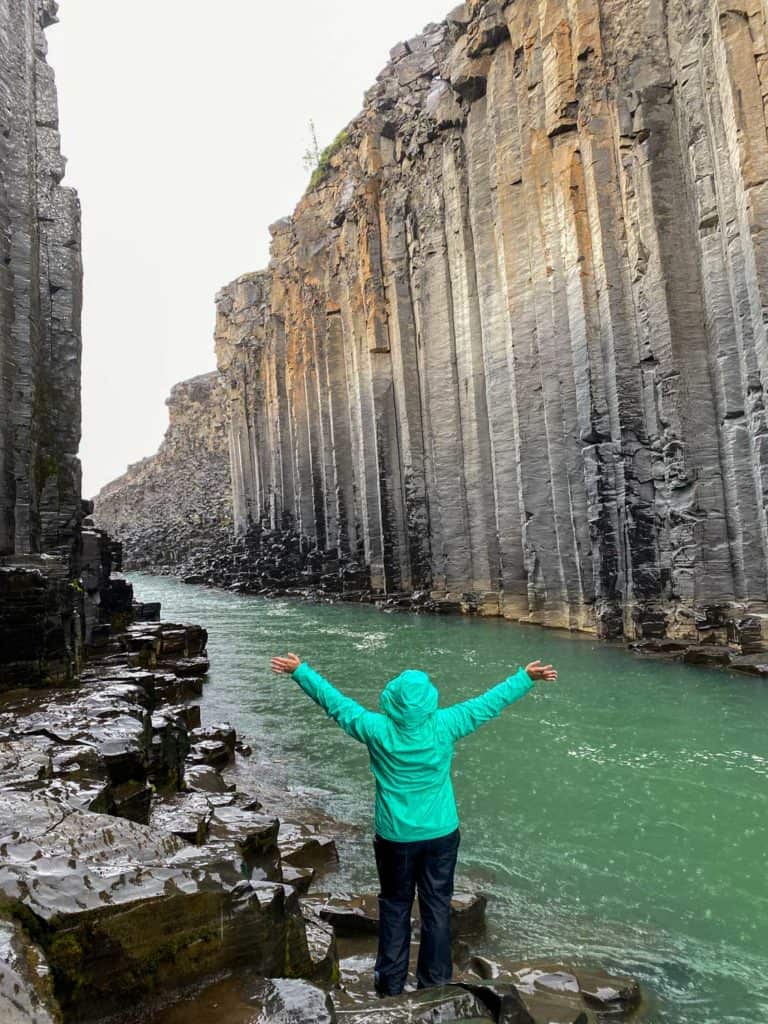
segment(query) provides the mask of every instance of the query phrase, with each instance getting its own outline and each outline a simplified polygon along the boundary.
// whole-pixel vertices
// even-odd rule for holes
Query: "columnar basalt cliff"
[[[739,639],[741,628],[757,637],[766,607],[768,450],[764,395],[768,367],[768,146],[765,105],[768,88],[768,8],[758,0],[549,0],[470,0],[423,34],[395,47],[359,115],[330,148],[293,216],[274,225],[270,269],[235,281],[218,295],[217,354],[229,395],[235,522],[239,531],[292,529],[324,558],[356,558],[368,568],[373,589],[390,594],[428,592],[433,600],[524,620],[624,636]]]
[[[0,4],[0,314],[0,566],[0,681],[28,674],[62,679],[70,673],[78,632],[70,583],[78,574],[81,506],[78,449],[80,434],[80,320],[81,294],[80,215],[76,192],[60,184],[65,168],[59,145],[57,100],[52,70],[46,62],[45,27],[55,20],[56,4],[51,0],[3,0]]]
[[[229,447],[223,379],[214,371],[176,385],[168,398],[169,426],[163,442],[157,454],[131,466],[123,476],[104,487],[95,500],[95,523],[122,541],[125,567],[165,572],[204,571],[217,551],[227,556],[232,546],[232,502],[229,460]]]

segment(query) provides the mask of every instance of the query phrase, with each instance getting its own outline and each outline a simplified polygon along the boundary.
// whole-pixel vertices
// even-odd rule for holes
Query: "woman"
[[[421,924],[417,977],[419,988],[448,983],[452,975],[450,909],[459,840],[459,824],[451,778],[451,764],[456,743],[530,691],[536,680],[555,681],[558,673],[552,666],[533,662],[479,696],[446,708],[438,708],[438,692],[425,672],[408,669],[389,682],[380,696],[380,712],[373,712],[344,695],[295,654],[272,658],[272,670],[289,675],[346,733],[367,746],[376,783],[374,848],[380,884],[380,924],[375,976],[376,990],[385,996],[402,993],[408,973],[411,907],[418,889]]]

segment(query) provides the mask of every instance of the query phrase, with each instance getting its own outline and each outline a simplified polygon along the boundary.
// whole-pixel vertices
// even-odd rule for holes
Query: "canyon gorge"
[[[215,369],[173,387],[164,443],[89,500],[82,495],[80,458],[83,276],[79,196],[64,181],[56,89],[44,34],[58,17],[56,0],[0,0],[0,1020],[13,1024],[115,1021],[397,1022],[460,1019],[525,1024],[639,1021],[653,1008],[635,976],[664,994],[660,1020],[672,1021],[682,998],[745,1022],[739,1001],[765,1005],[759,914],[762,757],[757,751],[762,692],[754,680],[685,669],[647,662],[634,680],[620,646],[548,634],[576,684],[566,713],[547,716],[541,687],[514,720],[519,749],[535,748],[524,787],[498,770],[514,743],[492,732],[473,792],[477,838],[504,842],[477,852],[470,881],[452,903],[456,984],[379,1001],[372,986],[378,915],[375,893],[338,890],[339,848],[370,847],[367,818],[336,819],[323,803],[343,784],[367,804],[367,765],[350,761],[275,693],[268,656],[285,635],[310,638],[330,665],[346,664],[360,700],[370,699],[370,670],[428,651],[449,682],[443,693],[462,701],[478,659],[502,671],[535,632],[504,622],[375,615],[371,608],[319,607],[326,599],[539,624],[637,643],[642,651],[768,676],[768,435],[764,397],[768,367],[768,2],[761,0],[470,0],[395,47],[355,117],[322,154],[294,213],[271,225],[271,263],[224,286],[215,297]],[[509,950],[484,949],[487,897],[477,883],[513,891]],[[643,893],[673,847],[688,890],[669,867],[669,921],[628,898],[627,878]],[[204,596],[219,635],[210,640],[187,596]],[[731,899],[720,870],[730,842],[740,893]],[[651,711],[674,706],[666,749]],[[563,855],[541,876],[538,841]],[[647,768],[658,765],[673,781],[651,793]],[[509,855],[524,835],[530,859],[523,872]],[[714,926],[737,902],[728,945]],[[600,804],[589,834],[577,798]],[[240,712],[252,735],[211,714]],[[691,805],[687,828],[677,819],[678,789]],[[173,622],[159,618],[166,597],[182,610]],[[572,931],[566,964],[553,941]],[[232,591],[185,588],[167,575]],[[523,944],[515,921],[537,917]],[[257,595],[316,599],[267,603]],[[630,858],[643,845],[645,876]]]
[[[228,428],[236,572],[194,561],[184,572],[256,590],[314,584],[423,607],[467,610],[616,637],[760,643],[766,619],[766,375],[768,163],[765,100],[768,84],[766,5],[759,0],[546,0],[469,0],[422,34],[396,45],[356,117],[325,152],[294,214],[272,225],[272,257],[268,270],[244,274],[217,295],[216,353]],[[113,530],[124,513],[118,487],[97,498],[97,521]],[[165,506],[175,508],[178,488],[169,474]]]

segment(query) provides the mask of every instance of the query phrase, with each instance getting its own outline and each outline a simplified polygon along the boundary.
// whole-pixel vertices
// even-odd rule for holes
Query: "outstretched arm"
[[[551,664],[543,666],[538,660],[528,664],[525,669],[519,669],[517,673],[478,696],[442,710],[439,714],[453,739],[458,740],[470,734],[486,722],[496,717],[508,706],[525,695],[533,686],[536,679],[551,681],[557,680],[557,673]]]
[[[302,662],[294,653],[285,656],[273,658],[271,663],[273,672],[292,675],[303,691],[325,710],[328,715],[349,735],[361,742],[366,743],[375,733],[381,716],[366,709],[355,701],[343,694],[311,667],[307,662]]]

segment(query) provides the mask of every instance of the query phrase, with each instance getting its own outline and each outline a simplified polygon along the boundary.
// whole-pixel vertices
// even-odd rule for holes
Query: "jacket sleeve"
[[[307,662],[302,662],[292,674],[292,678],[297,682],[304,692],[326,711],[328,715],[349,735],[361,742],[366,743],[376,734],[379,723],[380,715],[365,708],[352,699],[343,694],[317,672]]]
[[[470,734],[486,722],[498,716],[505,708],[525,695],[534,686],[533,681],[524,669],[520,668],[517,673],[478,696],[444,709],[439,712],[441,722],[445,725],[453,740],[458,740]]]

